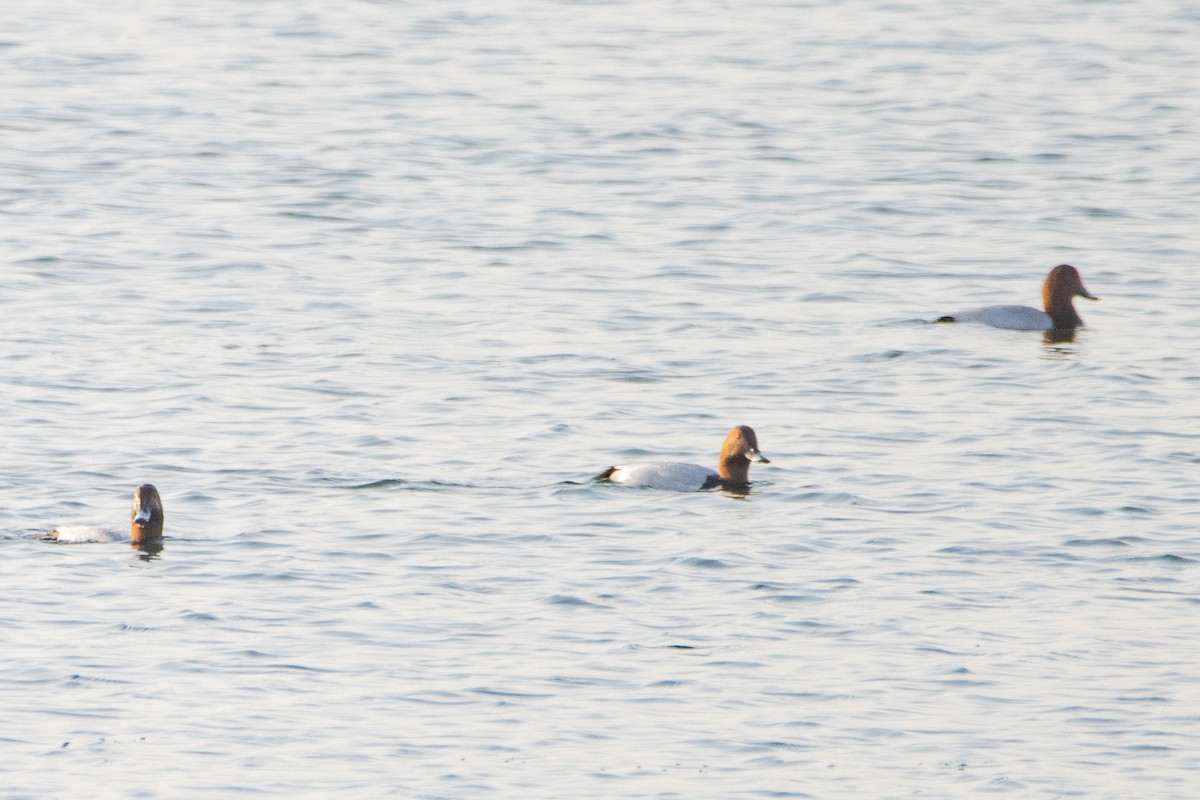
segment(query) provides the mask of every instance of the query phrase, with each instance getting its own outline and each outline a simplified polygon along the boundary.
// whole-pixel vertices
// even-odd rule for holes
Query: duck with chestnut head
[[[161,547],[164,523],[164,512],[161,498],[156,488],[149,483],[138,486],[134,491],[131,513],[130,541],[137,548]],[[70,525],[58,527],[41,538],[68,543],[123,541],[124,535],[106,528],[85,525]]]
[[[670,491],[701,491],[719,488],[739,493],[749,492],[749,469],[752,462],[771,463],[759,450],[755,431],[747,425],[737,425],[728,432],[722,447],[717,471],[696,464],[675,462],[638,462],[613,466],[596,476],[595,480]]]
[[[976,322],[993,327],[1023,330],[1072,330],[1083,325],[1083,321],[1074,307],[1073,299],[1078,296],[1089,300],[1098,301],[1097,297],[1088,292],[1077,269],[1071,265],[1063,264],[1052,269],[1043,283],[1042,292],[1044,312],[1028,306],[1010,305],[994,305],[940,317],[936,322]]]

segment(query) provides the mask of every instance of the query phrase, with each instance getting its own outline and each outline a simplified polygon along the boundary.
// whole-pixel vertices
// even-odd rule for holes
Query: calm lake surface
[[[1200,13],[1193,2],[1052,2],[1030,6],[924,2],[430,2],[182,0],[168,3],[14,0],[0,24],[0,384],[0,572],[0,798],[362,797],[437,798],[1195,798],[1200,791],[1200,218]],[[770,464],[754,465],[752,495],[676,494],[589,483],[590,476],[622,460],[673,459],[713,465],[726,430],[752,424]],[[991,303],[1039,304],[1041,279],[1056,263],[1073,263],[1101,303],[1078,303],[1087,324],[1070,342],[984,327],[926,324],[942,314]],[[59,545],[33,538],[61,523],[127,528],[132,488],[145,481],[162,491],[168,537],[157,555],[119,543]]]

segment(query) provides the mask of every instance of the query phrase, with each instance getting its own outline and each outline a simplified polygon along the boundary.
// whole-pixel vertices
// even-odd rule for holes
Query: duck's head
[[[1074,309],[1072,299],[1077,296],[1094,301],[1101,299],[1088,292],[1077,269],[1071,265],[1063,264],[1052,268],[1043,285],[1043,302],[1046,312],[1053,320],[1056,328],[1073,328],[1083,324],[1082,320]]]
[[[162,538],[164,514],[161,498],[156,488],[150,484],[144,484],[136,488],[133,497],[131,523],[132,543],[136,545],[158,541]]]
[[[1098,301],[1100,298],[1091,294],[1084,285],[1079,271],[1071,265],[1061,264],[1052,269],[1049,273],[1043,285],[1043,300],[1048,304],[1054,298],[1071,298],[1079,296],[1089,300]]]
[[[758,448],[757,438],[755,432],[750,426],[740,425],[730,429],[722,448],[722,460],[733,458],[743,458],[751,462],[770,463],[768,459],[762,455]]]

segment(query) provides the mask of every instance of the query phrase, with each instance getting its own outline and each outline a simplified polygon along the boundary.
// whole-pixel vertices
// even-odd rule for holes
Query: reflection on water
[[[1047,345],[1051,345],[1069,343],[1073,343],[1075,339],[1076,328],[1065,328],[1063,329],[1051,329],[1043,332],[1043,340]]]
[[[152,561],[158,558],[163,549],[163,539],[158,539],[153,541],[136,544],[131,544],[131,548],[139,554],[138,559],[145,561]]]

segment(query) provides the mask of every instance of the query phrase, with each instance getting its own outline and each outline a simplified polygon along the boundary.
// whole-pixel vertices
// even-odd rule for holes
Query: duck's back
[[[946,321],[963,322],[974,322],[994,327],[1023,330],[1048,330],[1054,327],[1053,321],[1049,315],[1042,311],[1028,306],[1012,305],[996,305],[957,313],[949,316]]]
[[[597,477],[620,484],[672,491],[698,491],[715,487],[718,483],[718,473],[711,469],[695,464],[667,462],[645,462],[614,466]]]
[[[123,537],[118,533],[98,527],[83,525],[68,525],[58,527],[44,537],[64,543],[109,542],[121,541]]]

